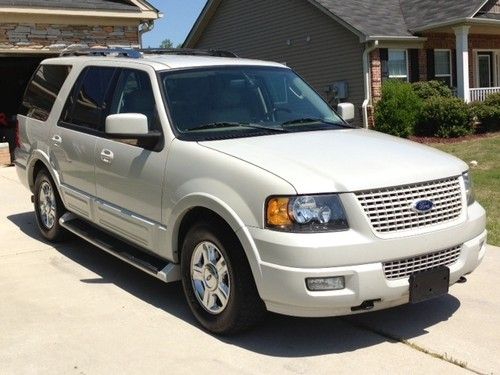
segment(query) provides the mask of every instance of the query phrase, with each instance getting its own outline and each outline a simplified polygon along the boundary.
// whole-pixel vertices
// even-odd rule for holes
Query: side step
[[[177,281],[181,279],[179,266],[162,259],[139,250],[135,247],[104,232],[95,227],[71,213],[66,213],[59,220],[60,225],[71,232],[112,255],[159,279],[167,283]]]

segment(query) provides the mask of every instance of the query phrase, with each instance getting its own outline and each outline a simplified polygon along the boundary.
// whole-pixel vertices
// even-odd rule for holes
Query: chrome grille
[[[356,196],[368,217],[375,231],[382,233],[398,232],[437,224],[453,220],[460,216],[462,209],[462,195],[460,183],[458,177],[416,184],[357,192]],[[424,213],[418,213],[412,210],[412,205],[416,200],[429,200],[435,203],[431,211]]]
[[[429,269],[444,265],[448,266],[456,262],[459,257],[462,246],[459,245],[454,247],[436,252],[427,254],[421,256],[387,262],[383,263],[384,273],[387,279],[398,279],[410,276],[412,273]]]

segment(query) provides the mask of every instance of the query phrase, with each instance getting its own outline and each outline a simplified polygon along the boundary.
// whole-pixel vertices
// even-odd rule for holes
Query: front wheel
[[[41,170],[36,177],[35,184],[34,207],[38,226],[41,234],[48,240],[54,242],[58,242],[68,238],[69,234],[59,223],[59,219],[66,211],[57,191],[53,181],[46,170]]]
[[[187,234],[182,248],[181,261],[181,268],[183,288],[190,308],[193,313],[202,326],[214,334],[231,334],[250,327],[259,321],[265,313],[265,307],[258,294],[250,268],[242,247],[235,235],[225,226],[209,222],[196,224]]]

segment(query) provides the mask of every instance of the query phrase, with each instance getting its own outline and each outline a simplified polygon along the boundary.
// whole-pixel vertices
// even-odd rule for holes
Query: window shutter
[[[451,55],[452,61],[452,85],[453,87],[457,87],[457,54],[455,49],[453,50],[452,51],[452,57]]]
[[[379,51],[380,56],[381,68],[382,78],[388,78],[389,74],[388,67],[388,49],[384,48],[380,48]]]
[[[428,51],[427,49],[427,78],[429,81],[435,79],[435,72],[434,51],[433,49],[429,49]]]
[[[418,82],[420,77],[419,70],[419,64],[418,49],[411,49],[408,51],[409,57],[410,75],[409,80],[410,78],[410,82]]]

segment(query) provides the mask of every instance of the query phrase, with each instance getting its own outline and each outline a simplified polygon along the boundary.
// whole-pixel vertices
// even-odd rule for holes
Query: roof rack
[[[99,57],[107,56],[118,57],[137,58],[141,58],[142,54],[137,50],[133,49],[119,48],[89,48],[85,49],[69,49],[63,50],[60,54],[61,57],[72,56],[101,56]]]
[[[149,48],[147,49],[140,49],[137,51],[147,54],[172,55],[185,55],[204,56],[223,57],[227,57],[234,58],[238,57],[235,53],[228,51],[216,49],[210,49],[206,50],[200,49],[176,48],[165,48],[167,49],[159,48]]]
[[[174,48],[169,49],[153,48],[144,49],[120,48],[87,48],[81,49],[75,48],[71,49],[70,48],[63,50],[60,54],[61,57],[76,56],[95,56],[102,57],[106,56],[117,57],[135,58],[136,59],[141,58],[143,54],[162,55],[185,55],[202,56],[225,57],[236,58],[238,56],[232,52],[228,51],[213,49],[206,50],[198,49]]]

